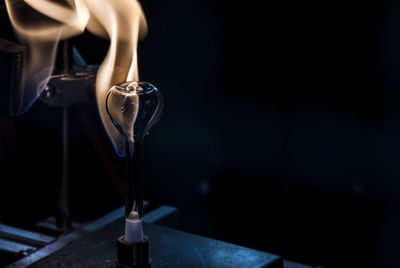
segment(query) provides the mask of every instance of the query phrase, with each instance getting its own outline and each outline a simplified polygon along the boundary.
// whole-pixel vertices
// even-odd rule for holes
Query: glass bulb
[[[112,87],[109,91],[106,101],[106,108],[109,116],[113,123],[129,144],[130,155],[133,155],[133,144],[137,142],[141,142],[153,125],[157,122],[163,107],[162,97],[158,89],[151,84],[146,82],[123,82]]]

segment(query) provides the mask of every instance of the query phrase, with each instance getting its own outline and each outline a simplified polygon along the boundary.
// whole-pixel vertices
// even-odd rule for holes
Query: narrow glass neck
[[[135,139],[133,146],[133,152],[132,157],[128,152],[125,157],[126,159],[126,172],[125,185],[126,189],[125,214],[126,219],[132,211],[137,211],[141,218],[143,215],[143,182],[142,173],[143,153],[142,146],[143,148],[143,143],[140,138],[136,141]],[[132,145],[128,142],[126,142],[126,149],[129,153],[129,149]]]

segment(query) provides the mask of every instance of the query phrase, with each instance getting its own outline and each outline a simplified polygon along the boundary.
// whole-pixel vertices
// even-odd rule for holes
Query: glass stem
[[[143,186],[142,169],[142,165],[143,153],[142,149],[143,143],[142,141],[135,141],[133,148],[134,151],[132,157],[129,151],[130,145],[128,141],[126,144],[126,177],[125,181],[126,191],[125,216],[127,218],[131,211],[136,211],[142,218],[143,214],[143,195],[142,190]]]

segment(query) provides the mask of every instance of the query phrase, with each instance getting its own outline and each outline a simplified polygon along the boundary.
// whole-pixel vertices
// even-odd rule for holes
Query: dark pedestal
[[[203,267],[220,267],[239,268],[252,267],[283,268],[282,259],[278,256],[219,241],[195,235],[156,225],[148,224],[144,224],[144,232],[151,238],[151,256],[153,267],[186,267],[190,268]],[[115,267],[116,249],[116,238],[121,235],[124,229],[123,220],[118,220],[92,233],[83,235],[79,239],[72,242],[60,250],[30,266],[32,267]]]

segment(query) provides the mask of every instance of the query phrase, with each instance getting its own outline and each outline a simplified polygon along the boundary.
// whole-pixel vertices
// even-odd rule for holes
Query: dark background
[[[151,82],[161,90],[166,102],[162,119],[147,139],[145,157],[146,197],[153,205],[167,204],[179,207],[181,213],[180,228],[187,231],[278,254],[288,259],[314,265],[333,267],[400,267],[398,259],[400,186],[400,4],[395,1],[299,1],[274,3],[249,1],[243,2],[200,0],[143,0],[142,4],[148,20],[149,30],[147,38],[140,43],[139,54],[141,80]],[[0,117],[0,222],[21,226],[28,225],[55,214],[57,199],[57,182],[61,175],[61,111],[38,102],[25,114],[16,118]],[[122,178],[124,163],[114,153],[97,115],[96,105],[71,108],[71,182],[72,216],[75,221],[89,221],[123,204]],[[86,33],[72,40],[88,63],[99,64],[104,56],[108,46],[106,41]],[[0,37],[15,41],[3,8]]]

